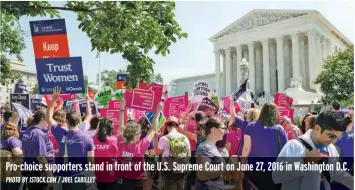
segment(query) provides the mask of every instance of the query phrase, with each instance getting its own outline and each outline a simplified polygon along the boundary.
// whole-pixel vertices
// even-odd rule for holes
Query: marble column
[[[249,65],[249,85],[250,85],[249,87],[251,91],[255,94],[255,71],[254,54],[254,44],[252,43],[250,44],[248,44],[248,49],[249,61],[248,59]]]
[[[327,38],[326,40],[325,36],[323,36],[321,42],[322,59],[321,65],[323,65],[325,62],[327,58]]]
[[[270,95],[270,73],[269,56],[269,40],[267,39],[262,41],[263,55],[263,81],[264,87],[263,89],[265,93],[265,97],[269,97]]]
[[[276,74],[277,68],[277,59],[276,44],[274,40],[270,40],[269,45],[270,50],[269,54],[270,66],[270,90],[271,96],[274,96],[277,91],[277,78]]]
[[[232,49],[229,48],[225,49],[226,55],[226,92],[225,90],[226,96],[229,96],[231,93],[231,88],[232,84],[231,86],[232,76],[231,78],[232,74],[232,69],[231,54],[231,50]]]
[[[236,64],[236,68],[238,72],[237,79],[237,89],[240,85],[241,76],[240,69],[240,63],[242,59],[242,45],[237,45],[236,48],[236,54],[237,54],[236,58],[237,56],[236,60],[237,58]]]
[[[332,45],[331,47],[331,42],[328,38],[327,43],[327,56],[331,55],[333,52],[332,51],[332,47],[331,49]]]
[[[221,79],[220,62],[220,52],[219,50],[215,50],[214,52],[215,56],[215,71],[216,87],[216,93],[219,98],[220,96],[221,88],[220,88],[221,83]]]
[[[281,36],[276,38],[277,50],[277,61],[278,79],[278,92],[282,92],[282,94],[285,90],[285,86],[284,69],[284,63],[283,46],[283,37]]]
[[[222,53],[223,61],[223,76],[222,87],[223,89],[221,91],[221,97],[224,97],[225,96],[226,88],[226,52],[224,51],[223,55]]]
[[[262,52],[262,48],[260,44],[259,43],[255,45],[255,73],[256,71],[255,80],[255,90],[254,94],[256,95],[261,92],[263,91],[263,78],[262,80],[263,75]]]
[[[305,57],[306,59],[305,48],[306,48],[305,45],[305,41],[304,37],[300,37],[299,42],[299,48],[300,64],[300,74],[303,80],[302,81],[302,86],[304,89],[307,85],[306,80],[307,82],[307,77],[306,72],[307,74],[306,62]]]
[[[299,76],[300,76],[300,69],[299,52],[299,36],[298,34],[294,34],[291,36],[292,44],[292,68],[293,74],[292,72],[292,77],[295,78]]]
[[[317,52],[316,58],[317,62],[315,63],[317,63],[316,76],[318,76],[320,74],[322,62],[321,44],[321,35],[317,34],[319,35],[316,35],[316,54]]]
[[[309,84],[310,88],[315,90],[316,88],[314,81],[316,79],[317,73],[316,75],[317,61],[316,42],[316,37],[317,33],[314,31],[309,31],[307,32],[308,40],[308,47],[309,53],[308,51],[309,63]]]

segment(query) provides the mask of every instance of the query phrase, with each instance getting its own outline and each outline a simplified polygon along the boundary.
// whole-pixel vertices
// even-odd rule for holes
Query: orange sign
[[[35,59],[49,58],[60,57],[70,57],[69,50],[68,40],[66,34],[62,34],[58,35],[38,36],[33,36],[32,39],[35,57]]]

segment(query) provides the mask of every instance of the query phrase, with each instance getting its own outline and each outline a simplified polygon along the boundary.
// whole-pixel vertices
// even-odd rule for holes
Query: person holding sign
[[[139,124],[132,121],[128,122],[126,126],[124,126],[124,114],[126,102],[125,100],[122,100],[120,107],[119,125],[118,142],[118,153],[117,155],[118,159],[117,166],[120,166],[120,168],[114,168],[119,171],[117,173],[118,178],[117,185],[118,185],[117,189],[127,189],[144,190],[149,189],[148,184],[146,173],[143,169],[144,155],[146,151],[147,151],[156,131],[157,126],[159,121],[159,113],[163,110],[163,106],[161,102],[157,105],[156,113],[151,127],[147,134],[144,138],[140,140],[141,132],[141,127]]]

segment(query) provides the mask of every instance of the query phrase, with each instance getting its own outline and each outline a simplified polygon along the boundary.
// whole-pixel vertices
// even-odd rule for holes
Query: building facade
[[[320,89],[313,82],[322,69],[322,65],[328,56],[338,50],[347,48],[352,43],[342,34],[327,20],[318,12],[318,11],[310,10],[253,10],[210,38],[210,41],[214,44],[215,62],[215,88],[218,96],[223,97],[229,94],[240,85],[241,78],[240,63],[244,57],[249,64],[249,86],[251,91],[255,94],[263,94],[267,97],[271,97],[277,92],[285,92],[287,88],[301,87],[307,91],[316,93]]]
[[[36,73],[27,70],[27,69],[25,64],[21,62],[11,61],[10,60],[11,66],[11,68],[14,73],[16,73],[20,74],[21,78],[19,78],[19,80],[21,79],[23,84],[27,85],[27,89],[30,93],[37,83],[37,77]],[[14,84],[9,84],[8,86],[4,86],[0,84],[0,107],[7,106],[11,105],[10,104],[10,93],[14,92],[13,91]]]

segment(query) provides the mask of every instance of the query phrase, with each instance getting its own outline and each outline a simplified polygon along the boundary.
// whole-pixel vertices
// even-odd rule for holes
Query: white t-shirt
[[[85,132],[91,136],[95,136],[97,133],[97,131],[95,130],[89,130]]]
[[[167,137],[167,136],[175,138],[185,137],[185,141],[187,146],[187,148],[190,152],[190,143],[187,137],[184,135],[176,131],[172,131],[174,132],[171,132],[167,135],[164,136],[159,139],[158,148],[161,150],[163,150],[162,157],[167,157],[171,156],[170,153],[170,143],[168,138]]]
[[[90,122],[86,120],[84,121],[80,124],[78,128],[82,131],[85,132],[89,130],[90,126]]]

